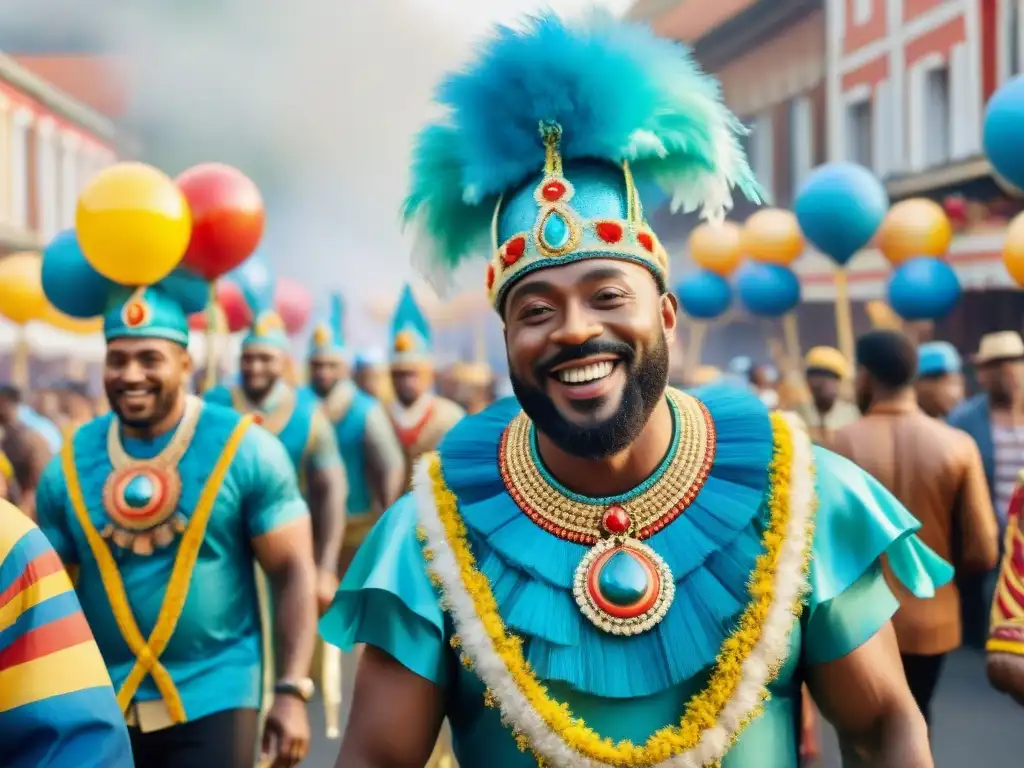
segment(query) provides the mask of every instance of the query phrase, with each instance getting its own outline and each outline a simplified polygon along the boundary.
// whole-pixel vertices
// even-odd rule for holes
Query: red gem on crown
[[[524,254],[526,246],[526,239],[522,236],[517,236],[506,243],[503,251],[502,260],[507,266],[511,266],[517,262]]]
[[[618,243],[621,239],[623,234],[623,229],[621,225],[615,222],[598,222],[595,227],[596,233],[601,240],[610,244]]]
[[[637,240],[644,248],[650,252],[653,252],[654,248],[654,243],[652,235],[646,232],[642,232],[637,234]]]
[[[616,504],[608,507],[602,518],[602,524],[606,531],[613,534],[621,534],[627,532],[631,524],[631,519],[622,506]]]
[[[561,199],[566,192],[566,188],[564,184],[558,181],[550,181],[542,187],[542,195],[545,200],[549,202],[555,202]]]
[[[146,313],[145,307],[139,301],[133,301],[126,307],[125,314],[125,320],[127,325],[132,328],[138,327],[145,321]]]

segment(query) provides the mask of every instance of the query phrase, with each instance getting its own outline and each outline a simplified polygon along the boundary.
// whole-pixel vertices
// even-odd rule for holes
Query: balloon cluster
[[[984,150],[997,176],[1018,192],[1024,188],[1024,156],[1019,152],[1021,134],[1024,129],[1024,76],[1018,74],[996,91],[987,104],[984,121],[983,134]],[[1016,215],[1008,227],[1003,249],[1003,260],[1009,275],[1019,286],[1024,286],[1024,213]]]

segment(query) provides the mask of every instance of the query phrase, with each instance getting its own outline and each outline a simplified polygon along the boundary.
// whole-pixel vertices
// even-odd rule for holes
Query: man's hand
[[[311,735],[306,703],[296,696],[287,694],[275,695],[273,704],[267,716],[262,739],[261,764],[273,768],[293,768],[301,763],[308,754]]]
[[[325,613],[332,603],[340,583],[336,574],[332,572],[324,570],[319,570],[317,577],[317,588],[318,614],[321,616]]]
[[[993,687],[1002,692],[1008,694],[1024,707],[1024,656],[998,652],[989,652],[987,660],[987,676]]]

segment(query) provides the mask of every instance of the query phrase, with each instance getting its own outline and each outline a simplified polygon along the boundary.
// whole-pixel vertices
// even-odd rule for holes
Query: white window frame
[[[867,24],[871,19],[873,14],[874,6],[873,0],[851,0],[853,6],[852,13],[852,21],[854,26],[861,26]]]
[[[1014,63],[1012,57],[1013,39],[1014,31],[1011,22],[1011,11],[1016,10],[1017,15],[1016,46],[1017,60],[1016,65],[1017,73],[1024,72],[1024,0],[998,0],[996,9],[998,36],[996,56],[997,66],[997,79],[1000,86],[1014,74]]]
[[[34,119],[34,113],[26,107],[17,107],[12,116],[12,127],[10,147],[11,177],[11,223],[22,229],[28,229],[29,202],[28,191],[30,160],[28,154],[29,143],[28,138]]]
[[[751,138],[754,143],[753,153],[755,166],[753,170],[756,178],[767,193],[770,200],[774,199],[775,193],[774,162],[774,130],[772,109],[768,109],[755,117]]]
[[[60,143],[60,162],[59,169],[60,179],[59,192],[60,196],[58,218],[58,230],[73,228],[75,221],[75,213],[79,189],[79,159],[82,142],[81,137],[74,133],[65,131],[61,134]]]
[[[849,131],[850,125],[850,113],[852,109],[866,102],[872,102],[872,91],[869,85],[861,84],[841,94],[842,111],[840,117],[842,124],[843,144],[841,148],[842,159],[852,162],[857,162],[857,159],[851,156],[850,149],[851,136]],[[871,139],[872,151],[873,155],[876,142],[873,132]],[[871,129],[874,133],[874,116],[872,112]],[[868,161],[873,163],[873,157]]]
[[[802,184],[813,168],[815,152],[814,117],[811,99],[804,94],[791,99],[788,106],[789,114],[789,131],[790,137],[788,151],[788,155],[792,196],[795,197]]]
[[[873,170],[878,177],[883,178],[894,171],[893,164],[894,157],[893,142],[882,140],[893,135],[892,127],[892,112],[893,104],[891,79],[886,78],[876,84],[871,97],[872,101],[872,121],[871,162]]]
[[[43,116],[38,121],[36,129],[36,154],[37,172],[36,176],[37,232],[44,242],[48,242],[59,232],[59,209],[60,205],[58,155],[57,149],[58,133],[55,120],[48,116]]]
[[[949,125],[947,125],[947,134],[950,144],[950,156],[947,160],[952,159],[953,139],[953,123],[956,119],[952,104],[953,82],[953,73],[944,55],[936,52],[925,56],[915,62],[908,70],[908,121],[908,145],[911,171],[920,172],[926,169],[928,162],[925,152],[926,111],[925,98],[928,74],[937,69],[946,68],[949,81],[950,100],[949,109]]]

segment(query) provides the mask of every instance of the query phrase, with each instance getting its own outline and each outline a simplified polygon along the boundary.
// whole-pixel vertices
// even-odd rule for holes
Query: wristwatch
[[[310,677],[295,679],[284,679],[277,682],[274,688],[275,695],[293,695],[308,703],[312,698],[315,692],[315,683]]]

